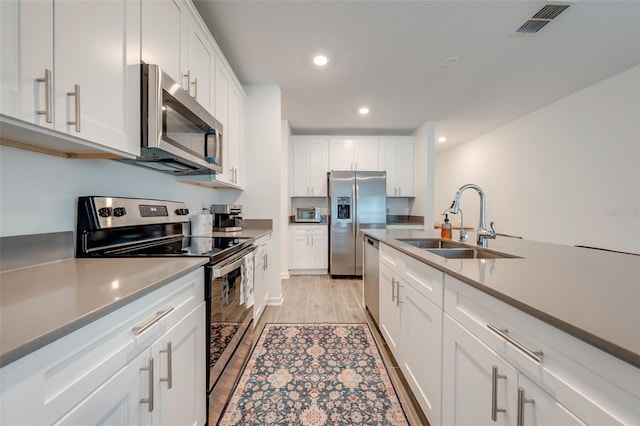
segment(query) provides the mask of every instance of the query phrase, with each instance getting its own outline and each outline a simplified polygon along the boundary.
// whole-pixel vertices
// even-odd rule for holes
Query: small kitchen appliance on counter
[[[191,229],[190,234],[196,236],[211,236],[213,229],[213,215],[209,211],[205,210],[206,211],[199,212],[190,216]]]
[[[320,223],[321,221],[320,208],[314,207],[300,207],[295,209],[294,222],[299,223]]]
[[[229,232],[242,231],[243,222],[242,213],[242,205],[234,204],[224,204],[222,205],[211,205],[211,211],[214,216],[214,222],[213,229],[214,231]]]
[[[85,258],[168,257],[194,256],[210,258],[205,267],[206,338],[207,356],[207,396],[211,395],[228,362],[235,356],[237,347],[246,339],[250,339],[252,334],[246,332],[253,327],[253,276],[254,238],[212,237],[211,232],[200,235],[188,234],[189,211],[182,202],[143,199],[94,196],[78,197],[77,208],[76,241],[76,257]],[[221,328],[226,334],[222,344],[219,336]]]

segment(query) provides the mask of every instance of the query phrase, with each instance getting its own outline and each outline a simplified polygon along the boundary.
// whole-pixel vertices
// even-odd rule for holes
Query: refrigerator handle
[[[359,201],[359,185],[354,183],[353,188],[353,192],[355,195],[354,206],[352,207],[353,211],[353,236],[356,237],[357,233],[357,229],[355,228],[359,227],[359,219],[358,215]]]

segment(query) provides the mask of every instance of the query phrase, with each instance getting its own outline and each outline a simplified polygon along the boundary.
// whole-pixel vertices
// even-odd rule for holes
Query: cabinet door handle
[[[398,187],[398,195],[401,196],[402,195],[401,192],[401,187]]]
[[[154,362],[153,358],[149,358],[147,367],[141,367],[139,371],[148,371],[148,398],[141,398],[139,402],[148,404],[148,411],[152,413],[154,406],[154,397],[153,388],[154,382],[153,375],[154,377],[153,362]]]
[[[487,327],[492,331],[507,341],[537,362],[541,363],[543,359],[543,351],[533,351],[514,339],[514,338],[508,335],[508,329],[500,329],[495,326],[491,324],[487,324]]]
[[[517,426],[524,426],[524,404],[527,403],[532,403],[530,404],[536,403],[534,399],[525,397],[525,390],[521,387],[519,387],[518,392],[518,397],[517,420]]]
[[[184,74],[183,77],[186,77],[187,81],[186,90],[189,91],[191,86],[191,81],[190,70],[187,70],[187,74]]]
[[[197,96],[198,84],[197,78],[196,77],[192,83],[191,81],[191,84],[194,88],[194,94],[193,98],[197,100]]]
[[[47,123],[52,123],[52,114],[53,106],[52,104],[53,100],[52,87],[53,89],[51,74],[51,69],[45,69],[45,74],[44,78],[36,78],[36,82],[43,82],[45,86],[45,109],[36,111],[40,115],[45,115],[45,119]]]
[[[506,414],[506,409],[500,408],[497,407],[497,383],[498,379],[506,379],[507,377],[506,375],[502,375],[498,374],[498,367],[494,365],[492,368],[492,379],[491,410],[491,418],[494,422],[497,421],[497,413],[501,412]]]
[[[392,276],[391,280],[392,290],[391,296],[391,300],[392,302],[395,301],[395,280]]]
[[[74,107],[75,120],[71,121],[67,121],[67,125],[75,125],[75,131],[79,133],[80,131],[80,113],[81,109],[80,104],[81,100],[80,99],[80,86],[76,84],[73,92],[67,92],[67,96],[72,96],[75,98]]]
[[[264,270],[267,270],[268,268],[268,253],[265,253],[264,258]]]
[[[403,304],[403,302],[400,298],[400,289],[404,287],[400,285],[400,281],[397,281],[397,288],[396,301],[396,305],[399,307],[402,302]]]
[[[167,355],[167,377],[165,378],[160,378],[160,382],[167,382],[167,387],[168,389],[172,389],[172,343],[168,341],[167,345],[167,349],[158,351],[161,353],[166,353]]]
[[[136,336],[141,334],[175,309],[171,307],[161,311],[157,311],[156,316],[141,326],[132,327],[132,331]]]

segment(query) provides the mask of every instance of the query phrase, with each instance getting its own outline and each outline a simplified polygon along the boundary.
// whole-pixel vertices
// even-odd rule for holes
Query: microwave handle
[[[205,156],[205,160],[209,163],[220,163],[220,154],[218,151],[220,150],[219,137],[219,132],[212,128],[207,128],[204,134]],[[209,137],[215,137],[214,152],[209,152]]]

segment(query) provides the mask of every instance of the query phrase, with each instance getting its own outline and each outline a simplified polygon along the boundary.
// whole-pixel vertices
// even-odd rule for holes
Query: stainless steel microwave
[[[295,208],[294,222],[303,222],[317,223],[321,222],[320,208],[310,207],[308,208]]]
[[[189,175],[218,173],[222,172],[223,136],[223,126],[183,88],[156,65],[141,64],[141,134],[142,138],[140,158],[125,161],[174,175]]]

